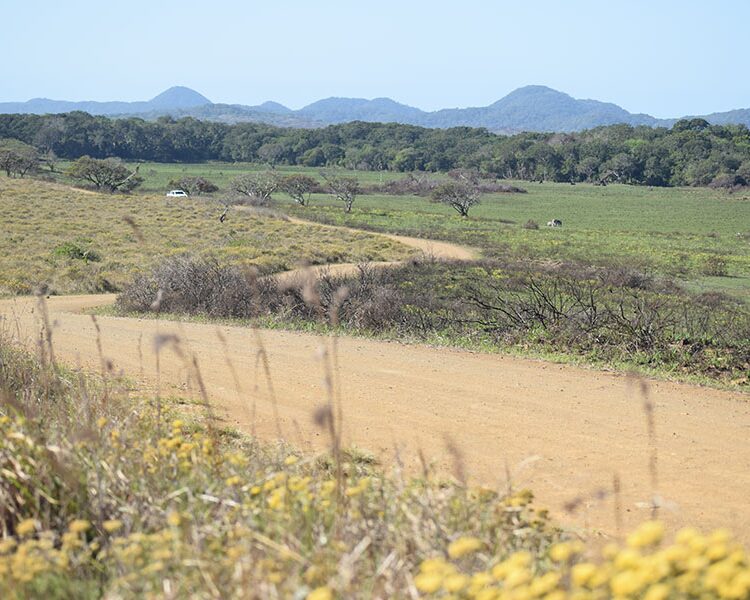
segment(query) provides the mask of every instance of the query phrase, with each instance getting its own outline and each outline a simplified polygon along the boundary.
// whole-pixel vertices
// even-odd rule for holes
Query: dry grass
[[[214,255],[227,264],[258,267],[262,272],[283,271],[302,264],[313,264],[403,259],[411,253],[410,249],[391,240],[365,233],[335,231],[329,228],[294,224],[271,213],[256,213],[230,210],[224,223],[218,220],[225,207],[214,200],[192,199],[167,199],[162,196],[138,196],[98,194],[38,181],[7,179],[0,179],[0,223],[4,232],[0,239],[0,294],[29,294],[40,284],[47,284],[53,293],[89,293],[117,290],[136,273],[148,269],[156,259],[188,252]]]

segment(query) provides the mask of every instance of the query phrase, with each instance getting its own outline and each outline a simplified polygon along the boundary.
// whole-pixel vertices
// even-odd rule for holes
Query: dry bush
[[[368,189],[368,193],[382,193],[392,195],[406,195],[429,196],[435,188],[441,184],[441,180],[437,178],[424,174],[410,174],[405,177],[400,179],[390,181],[380,185],[373,186]]]
[[[159,264],[150,274],[137,276],[135,280],[124,289],[117,302],[120,309],[129,312],[147,311],[154,309],[168,313],[203,314],[216,317],[248,317],[252,314],[253,276],[242,272],[238,267],[221,266],[215,258],[200,258],[187,255],[183,255],[168,259]]]

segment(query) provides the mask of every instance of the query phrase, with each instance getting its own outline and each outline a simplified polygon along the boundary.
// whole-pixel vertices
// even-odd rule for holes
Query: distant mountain
[[[168,89],[145,103],[153,109],[183,109],[197,107],[212,104],[209,99],[197,92],[189,88],[182,86],[175,86]]]
[[[373,122],[394,122],[418,124],[428,114],[419,109],[396,102],[388,98],[378,98],[370,100],[355,98],[337,98],[333,97],[315,102],[301,109],[297,113],[318,121],[334,124],[359,120]]]
[[[74,102],[39,99],[13,103],[0,103],[0,113],[56,113],[80,110],[96,115],[124,117],[135,116],[151,120],[168,114],[176,118],[189,117],[226,123],[260,122],[278,126],[309,128],[354,121],[379,122],[393,122],[437,128],[462,126],[481,127],[500,133],[527,131],[568,132],[621,123],[670,127],[678,119],[658,119],[646,114],[633,114],[615,104],[576,98],[545,86],[531,85],[517,89],[489,106],[446,109],[429,112],[385,98],[366,99],[333,97],[317,101],[296,111],[271,100],[255,106],[235,104],[215,104],[194,90],[179,86],[170,88],[149,101],[137,102]],[[744,124],[750,127],[750,108],[702,116],[714,124]]]
[[[148,101],[126,102],[117,101],[107,102],[85,101],[79,102],[63,101],[38,98],[23,102],[12,102],[0,103],[0,113],[33,113],[40,114],[59,113],[75,111],[83,111],[93,115],[113,116],[123,114],[136,114],[152,112],[159,112],[164,115],[173,110],[189,109],[212,104],[210,100],[190,88],[179,86],[175,86],[165,91]]]
[[[633,125],[657,125],[659,120],[647,115],[634,115],[614,104],[590,100],[577,100],[568,95],[544,86],[533,85],[520,88],[494,103],[486,107],[459,109],[445,109],[428,114],[424,124],[434,127],[449,127],[459,125],[487,128],[494,131],[514,132],[519,131],[576,131],[603,125],[626,123]]]

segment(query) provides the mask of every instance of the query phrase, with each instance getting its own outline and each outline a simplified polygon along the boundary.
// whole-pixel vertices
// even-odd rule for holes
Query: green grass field
[[[38,284],[47,283],[54,293],[96,292],[117,289],[138,272],[145,270],[164,257],[185,253],[212,254],[235,265],[254,265],[266,273],[290,269],[301,264],[402,259],[412,251],[396,242],[366,233],[333,231],[329,228],[294,224],[271,214],[233,210],[224,224],[218,222],[223,207],[213,200],[169,199],[154,195],[115,195],[86,192],[55,184],[30,180],[6,179],[0,179],[0,221],[4,230],[0,240],[0,294],[30,293]],[[130,217],[138,227],[143,239],[139,240],[136,231],[125,221]]]
[[[739,297],[750,298],[750,198],[702,188],[651,188],[617,185],[604,187],[548,183],[534,184],[515,182],[528,190],[527,194],[492,194],[485,197],[481,205],[473,209],[468,219],[462,219],[449,207],[432,203],[426,198],[410,196],[365,196],[358,198],[351,214],[345,214],[335,199],[322,195],[314,198],[309,208],[299,208],[278,194],[279,202],[298,215],[316,220],[362,228],[457,241],[481,248],[487,256],[500,257],[509,255],[540,260],[574,260],[590,264],[613,264],[674,277],[697,289],[725,291]],[[710,266],[725,262],[725,276],[717,276]],[[544,226],[553,218],[561,219],[564,227],[554,229]],[[537,231],[522,226],[531,219],[541,226]]]

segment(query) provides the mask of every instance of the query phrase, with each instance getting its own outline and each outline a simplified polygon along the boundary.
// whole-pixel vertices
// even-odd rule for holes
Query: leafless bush
[[[702,271],[704,275],[726,277],[728,274],[728,268],[726,259],[723,256],[713,255],[706,258],[703,265]]]
[[[476,186],[481,193],[527,193],[526,189],[511,185],[497,182],[487,181],[482,181]]]
[[[408,174],[406,177],[388,182],[384,184],[372,187],[371,191],[375,193],[382,193],[392,195],[408,195],[427,196],[431,194],[434,189],[440,185],[441,181],[426,174]]]
[[[187,255],[167,259],[156,267],[150,274],[139,276],[130,285],[126,287],[118,298],[118,307],[126,311],[150,311],[159,295],[158,311],[170,313],[199,314],[221,317],[250,317],[253,312],[253,275],[242,273],[238,268],[221,266],[215,258],[199,258]]]

